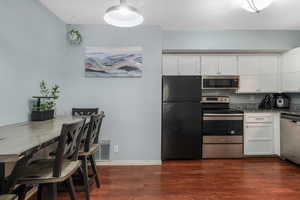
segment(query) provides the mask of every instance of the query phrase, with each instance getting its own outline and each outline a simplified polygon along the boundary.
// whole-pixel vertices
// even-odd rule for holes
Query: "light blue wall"
[[[64,98],[61,103],[65,113],[70,113],[71,107],[98,107],[106,112],[106,118],[104,119],[102,133],[104,133],[103,139],[110,139],[112,145],[119,145],[119,153],[111,153],[111,160],[160,160],[161,138],[161,79],[160,75],[161,71],[162,31],[158,26],[143,26],[135,28],[123,29],[102,25],[81,25],[76,27],[82,32],[84,40],[83,44],[78,47],[69,46],[66,58],[68,63],[64,68],[64,87],[65,93]],[[84,71],[84,48],[89,46],[104,47],[123,47],[138,46],[143,48],[144,65],[142,78],[85,78]]]
[[[230,50],[275,50],[288,49],[295,48],[300,46],[300,31],[291,31],[269,30],[267,31],[263,30],[259,31],[255,30],[243,31],[229,31],[223,30],[225,31],[163,31],[163,49],[166,50]]]
[[[44,79],[59,83],[61,83],[62,78],[57,69],[64,67],[62,63],[65,52],[65,25],[38,2],[38,0],[0,0],[0,22],[1,26],[0,35],[0,91],[1,95],[0,102],[0,125],[15,123],[28,120],[29,108],[29,100],[33,95],[37,95],[39,91],[38,87],[40,80]]]

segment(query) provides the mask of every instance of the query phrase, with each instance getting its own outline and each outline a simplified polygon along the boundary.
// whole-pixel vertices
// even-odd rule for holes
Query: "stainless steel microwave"
[[[203,76],[202,81],[202,89],[232,89],[237,90],[239,87],[239,76]]]

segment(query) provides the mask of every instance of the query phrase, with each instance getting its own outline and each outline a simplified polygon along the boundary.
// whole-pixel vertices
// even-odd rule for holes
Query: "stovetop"
[[[241,114],[245,113],[241,110],[226,108],[222,109],[203,109],[203,113],[210,114]]]

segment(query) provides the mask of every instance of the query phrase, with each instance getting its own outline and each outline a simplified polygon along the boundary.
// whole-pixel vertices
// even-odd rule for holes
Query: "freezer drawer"
[[[203,158],[239,158],[243,157],[243,144],[203,144]]]

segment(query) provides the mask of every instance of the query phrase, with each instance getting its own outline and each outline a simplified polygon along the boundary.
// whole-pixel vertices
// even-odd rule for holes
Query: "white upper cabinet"
[[[283,73],[282,76],[282,91],[285,92],[300,92],[300,72],[290,72],[288,73]]]
[[[257,56],[239,56],[239,74],[242,75],[258,75],[259,73],[259,60]]]
[[[300,48],[296,48],[284,54],[283,53],[282,61],[281,80],[282,91],[285,92],[300,92]]]
[[[220,58],[219,67],[219,71],[221,75],[237,75],[238,73],[238,67],[237,56],[221,56]]]
[[[296,49],[291,50],[284,54],[283,55],[283,63],[282,72],[284,73],[295,72],[300,71],[300,48],[296,48]]]
[[[270,93],[279,91],[279,85],[278,72],[279,60],[277,55],[256,55],[254,56],[239,56],[239,65],[240,83],[240,87],[238,91],[240,93]]]
[[[212,56],[208,55],[210,56],[202,56],[201,59],[201,74],[204,75],[236,75],[238,70],[237,67],[237,56]]]
[[[259,77],[254,75],[241,75],[240,78],[240,84],[239,91],[237,92],[249,93],[253,93],[260,92],[259,81],[260,83]]]
[[[279,92],[279,87],[277,74],[273,75],[263,75],[259,76],[259,84],[258,82],[259,87],[259,89],[258,87],[259,92],[268,93],[274,93]]]
[[[273,74],[271,75],[278,74],[278,70],[279,62],[278,56],[260,56],[259,59],[259,66],[260,70],[259,70],[261,75],[268,74]]]
[[[183,55],[178,57],[178,69],[179,75],[200,75],[200,57],[198,56]]]
[[[219,75],[219,56],[201,56],[201,74],[204,75]]]
[[[163,75],[179,75],[178,68],[178,56],[174,55],[163,55],[163,59],[162,70]]]
[[[200,75],[200,56],[184,55],[163,55],[162,71],[163,75]]]

